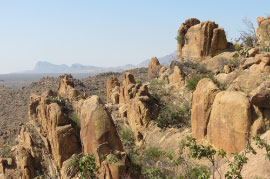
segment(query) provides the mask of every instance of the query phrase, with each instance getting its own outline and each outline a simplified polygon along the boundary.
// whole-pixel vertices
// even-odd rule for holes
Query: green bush
[[[124,145],[130,145],[134,144],[134,138],[132,130],[128,127],[122,127],[124,128],[120,129],[119,134],[119,136]]]
[[[243,46],[239,43],[235,43],[234,45],[234,49],[237,51],[240,51],[242,47]]]
[[[166,177],[158,168],[154,167],[149,167],[151,168],[144,169],[142,173],[143,173],[143,174],[146,178],[147,179],[166,179]]]
[[[206,166],[197,166],[199,167],[194,167],[189,170],[190,171],[185,171],[183,175],[182,173],[179,178],[180,179],[209,179],[211,175],[211,173],[210,169]]]
[[[5,145],[1,147],[0,150],[0,158],[8,158],[12,157],[11,146],[9,145]]]
[[[115,163],[116,163],[120,160],[118,158],[113,155],[108,155],[107,157],[110,164]]]
[[[76,155],[76,156],[72,158],[69,164],[68,171],[69,169],[69,173],[75,173],[79,172],[80,174],[80,179],[96,179],[97,177],[98,171],[99,169],[97,165],[96,166],[95,158],[93,155],[87,154],[86,155],[82,155],[80,156]]]
[[[49,96],[49,100],[50,98],[51,102],[56,103],[59,105],[63,106],[65,103],[63,99],[60,98],[62,97],[55,96],[57,97],[51,96]]]
[[[186,109],[182,107],[183,108],[176,106],[164,106],[166,107],[162,107],[159,113],[159,115],[155,122],[157,123],[158,127],[163,128],[169,127],[172,126],[179,126],[180,124],[184,124],[188,119],[189,111]]]
[[[198,74],[192,75],[190,79],[187,80],[187,84],[186,86],[188,90],[193,91],[195,90],[197,85],[200,80],[204,78],[208,78],[213,79],[213,74],[209,73],[211,74],[202,74],[204,75],[200,74],[200,75]]]
[[[143,159],[149,160],[156,161],[160,160],[162,157],[166,155],[166,153],[158,148],[156,147],[151,147],[147,149],[143,152]]]

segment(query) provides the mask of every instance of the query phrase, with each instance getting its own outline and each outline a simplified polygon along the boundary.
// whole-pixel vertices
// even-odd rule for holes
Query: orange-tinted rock
[[[148,79],[157,78],[159,74],[159,69],[160,71],[161,66],[158,59],[155,57],[154,57],[150,60],[148,68]]]
[[[73,79],[71,75],[64,75],[60,82],[58,92],[61,97],[66,98],[70,100],[72,100],[76,99],[83,96],[80,95],[80,92],[74,88],[74,84]]]
[[[266,41],[270,41],[270,19],[269,17],[263,18],[265,17],[258,17],[257,19],[258,27],[256,31],[256,36],[259,43],[264,43]]]
[[[182,23],[178,31],[177,38],[178,42],[177,53],[178,58],[181,58],[182,56],[182,49],[185,43],[185,35],[190,27],[194,26],[195,25],[200,23],[200,21],[198,19],[194,18],[189,18],[191,19],[187,19],[184,23]]]
[[[120,84],[117,78],[115,77],[111,77],[111,78],[107,80],[106,86],[106,90],[107,102],[111,101],[112,99],[112,95],[115,88],[120,87]],[[118,96],[118,100],[116,99],[115,98],[116,98],[114,94],[114,97],[115,101],[118,101],[119,104],[119,94]]]
[[[185,76],[181,69],[177,66],[174,67],[173,78],[173,83],[175,83],[179,84],[184,85],[185,81]]]
[[[197,139],[202,139],[206,136],[207,132],[207,126],[208,124],[211,111],[213,102],[217,93],[220,91],[218,87],[214,84],[212,80],[208,78],[203,78],[205,79],[200,80],[193,94],[192,110],[191,119],[192,132],[192,136]]]
[[[178,50],[179,58],[183,57],[184,58],[193,58],[200,59],[207,56],[213,56],[223,51],[227,48],[227,42],[225,32],[223,28],[219,28],[218,25],[213,22],[207,21],[199,24],[195,24],[192,26],[188,28],[188,29],[182,38],[181,45],[178,44]]]
[[[125,103],[130,101],[130,99],[134,98],[136,94],[136,90],[135,88],[136,84],[134,76],[131,73],[127,72],[124,75],[124,79],[123,83],[120,88],[120,92],[119,103]]]
[[[249,101],[247,97],[242,93],[235,91],[224,91],[217,94],[214,100],[207,129],[207,137],[209,141],[212,145],[218,149],[223,149],[229,154],[242,151],[246,147],[246,143],[248,138],[251,125],[251,109]]]

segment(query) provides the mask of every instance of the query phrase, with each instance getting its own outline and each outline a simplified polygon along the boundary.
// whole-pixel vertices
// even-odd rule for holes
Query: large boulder
[[[188,58],[201,59],[204,57],[211,56],[211,57],[216,55],[219,53],[224,51],[227,47],[227,41],[224,29],[223,28],[219,28],[217,24],[214,23],[216,22],[207,21],[199,24],[195,24],[189,28],[185,34],[181,36],[181,44],[179,50],[178,54],[180,55],[179,58]]]
[[[160,71],[161,66],[158,59],[156,58],[158,57],[153,57],[150,61],[148,67],[148,79],[157,78],[159,74],[159,69]]]
[[[217,94],[214,100],[207,129],[207,137],[210,143],[216,148],[225,150],[229,154],[236,152],[239,152],[245,149],[247,140],[248,140],[251,123],[251,109],[249,101],[247,97],[243,93],[235,91],[224,91]]]
[[[211,111],[213,102],[217,93],[220,91],[218,87],[214,84],[212,80],[208,78],[203,78],[205,79],[200,80],[193,94],[192,111],[191,116],[192,136],[197,139],[197,140],[202,139],[206,136],[207,132],[207,126],[208,124]]]
[[[258,17],[257,19],[258,27],[256,31],[256,36],[259,43],[264,43],[266,41],[270,41],[270,19],[269,17],[263,18],[265,17]]]
[[[106,92],[107,102],[113,101],[112,100],[113,98],[115,102],[115,103],[119,102],[119,93],[118,89],[120,86],[120,84],[117,78],[115,77],[111,77],[111,78],[107,80],[106,87]],[[117,94],[118,92],[118,96]]]
[[[182,49],[185,44],[185,35],[190,27],[194,26],[195,25],[200,23],[200,21],[198,19],[194,18],[190,18],[188,19],[183,23],[181,25],[178,31],[177,37],[178,45],[177,50],[177,54],[178,58],[181,58],[182,57],[181,53],[182,55]]]
[[[270,108],[270,81],[268,80],[260,84],[260,86],[252,91],[251,94],[252,95],[251,98],[251,103],[252,103],[257,106],[260,107],[266,108]]]
[[[123,149],[123,146],[117,132],[111,116],[98,96],[93,96],[84,101],[81,107],[80,115],[81,123],[81,129],[80,133],[82,145],[82,149],[84,154],[93,154],[98,162],[98,165],[101,165],[101,177],[106,178],[119,179],[125,175],[126,175],[127,167],[126,168],[127,162],[126,155]],[[118,163],[111,163],[106,161],[102,162],[102,157],[108,155],[112,155],[118,159]]]

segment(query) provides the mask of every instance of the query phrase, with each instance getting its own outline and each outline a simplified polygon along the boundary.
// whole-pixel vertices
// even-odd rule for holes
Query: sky
[[[175,39],[179,26],[188,18],[195,17],[202,21],[210,20],[215,22],[225,29],[229,42],[239,36],[239,31],[245,29],[242,19],[246,18],[252,21],[257,27],[256,17],[270,15],[270,0],[264,0],[253,1],[249,0],[228,0],[224,1],[210,0],[191,0],[187,1],[175,0],[0,0],[0,74],[23,71],[33,69],[36,61],[46,61],[56,64],[65,64],[70,65],[76,63],[87,65],[106,67],[117,66],[128,64],[132,64],[136,65],[144,60],[154,56],[161,57],[170,54],[176,50],[177,41]]]

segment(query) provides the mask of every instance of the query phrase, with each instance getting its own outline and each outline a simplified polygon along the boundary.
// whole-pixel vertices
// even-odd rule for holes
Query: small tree
[[[246,30],[244,31],[245,30],[240,31],[240,37],[235,41],[241,41],[245,46],[252,47],[254,42],[255,44],[257,41],[256,34],[256,30],[253,23],[249,20],[246,18],[245,18],[242,20],[245,26],[246,26]]]

